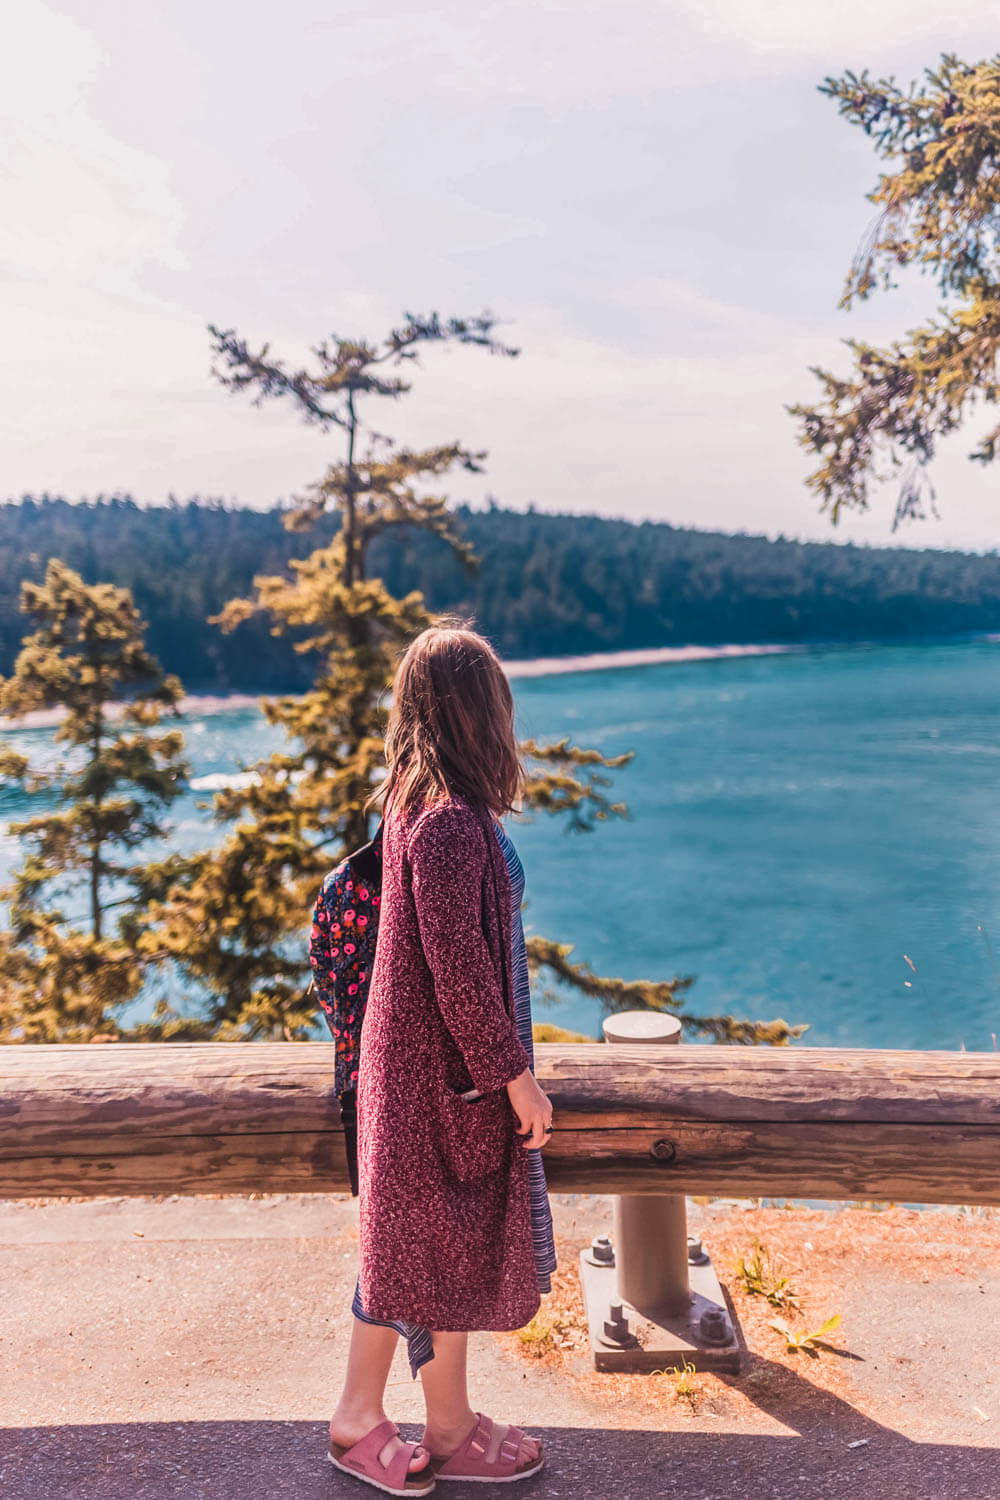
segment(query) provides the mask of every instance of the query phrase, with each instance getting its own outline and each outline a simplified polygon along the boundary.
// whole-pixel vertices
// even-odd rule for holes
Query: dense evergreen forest
[[[432,609],[457,609],[472,616],[505,657],[516,658],[690,643],[823,641],[1000,631],[1000,556],[767,539],[580,515],[459,506],[454,510],[483,562],[476,573],[465,573],[446,546],[424,531],[378,537],[371,545],[370,566],[396,595],[419,588]],[[21,579],[41,579],[48,558],[59,557],[89,582],[105,581],[129,587],[148,625],[147,646],[189,689],[220,691],[306,688],[310,680],[309,666],[257,618],[227,637],[207,621],[228,599],[248,594],[254,574],[282,572],[290,558],[305,556],[334,531],[333,518],[304,534],[287,532],[279,509],[261,512],[207,500],[147,508],[122,495],[76,503],[46,496],[0,505],[0,675],[10,671],[25,628],[17,603]]]

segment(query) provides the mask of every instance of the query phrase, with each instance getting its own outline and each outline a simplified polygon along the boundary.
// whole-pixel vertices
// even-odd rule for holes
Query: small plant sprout
[[[695,1365],[684,1358],[680,1367],[671,1367],[652,1371],[653,1374],[661,1376],[670,1381],[675,1398],[685,1402],[693,1411],[702,1392]]]
[[[552,1324],[540,1313],[536,1313],[529,1322],[517,1331],[517,1336],[522,1343],[527,1346],[527,1350],[536,1357],[540,1357],[552,1347]]]
[[[833,1314],[822,1323],[819,1328],[810,1332],[792,1330],[784,1320],[774,1320],[768,1324],[786,1340],[786,1352],[793,1353],[804,1352],[812,1358],[817,1358],[820,1350],[836,1351],[835,1347],[826,1342],[826,1336],[840,1326],[841,1318],[839,1314]]]
[[[800,1293],[792,1286],[790,1277],[777,1274],[772,1257],[759,1240],[755,1240],[750,1256],[741,1256],[735,1265],[735,1276],[744,1286],[748,1294],[763,1297],[773,1307],[795,1313],[801,1311]]]

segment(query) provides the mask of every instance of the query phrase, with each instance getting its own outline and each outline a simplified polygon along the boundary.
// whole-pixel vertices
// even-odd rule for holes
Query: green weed
[[[677,1399],[685,1402],[693,1412],[702,1393],[702,1389],[695,1366],[684,1358],[680,1367],[670,1367],[650,1372],[662,1377],[670,1383],[674,1395]]]
[[[552,1335],[552,1324],[540,1313],[536,1313],[529,1322],[517,1331],[517,1335],[520,1341],[529,1347],[529,1351],[536,1356],[540,1357],[553,1346]]]
[[[786,1339],[786,1352],[794,1353],[803,1352],[813,1358],[817,1358],[820,1350],[836,1352],[835,1347],[827,1342],[825,1336],[838,1327],[841,1321],[840,1314],[833,1314],[817,1329],[810,1332],[792,1330],[784,1320],[774,1320],[768,1325]]]
[[[792,1285],[790,1277],[777,1274],[772,1256],[759,1241],[755,1241],[750,1255],[739,1257],[735,1267],[735,1276],[743,1285],[748,1294],[762,1297],[773,1307],[795,1313],[801,1311],[800,1295]]]

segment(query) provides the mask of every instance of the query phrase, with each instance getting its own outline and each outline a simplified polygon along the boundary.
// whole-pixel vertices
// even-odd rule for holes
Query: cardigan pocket
[[[463,1099],[461,1094],[442,1084],[439,1091],[442,1153],[446,1167],[455,1180],[475,1183],[504,1168],[513,1132],[514,1115],[505,1088],[496,1089],[470,1100]]]

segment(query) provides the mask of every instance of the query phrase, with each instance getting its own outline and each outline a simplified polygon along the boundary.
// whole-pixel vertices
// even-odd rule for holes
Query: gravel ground
[[[561,1270],[530,1342],[512,1334],[472,1337],[472,1405],[524,1424],[545,1439],[549,1465],[518,1493],[549,1497],[674,1497],[678,1500],[778,1500],[850,1495],[853,1500],[996,1500],[999,1495],[1000,1369],[991,1337],[1000,1293],[1000,1216],[847,1207],[837,1212],[690,1201],[689,1215],[712,1254],[751,1352],[739,1377],[694,1376],[685,1394],[672,1376],[599,1375],[590,1367],[575,1267],[576,1251],[611,1220],[610,1200],[584,1195],[553,1198]],[[349,1301],[356,1271],[356,1204],[344,1196],[299,1195],[260,1198],[111,1199],[83,1202],[0,1203],[0,1496],[5,1500],[324,1500],[376,1493],[324,1464],[326,1425],[340,1382],[349,1334]],[[802,1312],[777,1309],[746,1292],[733,1266],[757,1241],[798,1293]],[[388,1393],[388,1408],[407,1436],[418,1437],[423,1403],[400,1350]],[[796,1328],[814,1328],[834,1311],[843,1321],[816,1357],[791,1353],[769,1321],[781,1314]],[[441,1486],[448,1500],[482,1499],[489,1486]]]

